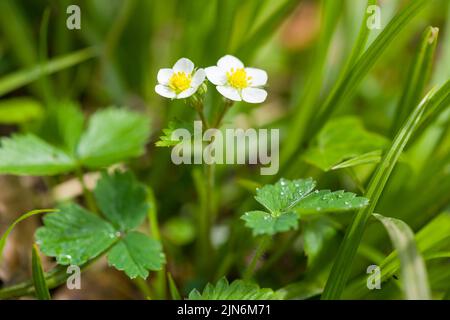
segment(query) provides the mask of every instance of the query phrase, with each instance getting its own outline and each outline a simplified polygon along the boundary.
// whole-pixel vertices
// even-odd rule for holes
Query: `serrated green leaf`
[[[38,137],[31,135],[17,135],[10,138],[5,138],[1,139],[0,158],[0,173],[5,174],[28,175],[52,175],[65,172],[72,170],[76,167],[76,161],[63,151],[52,146]]]
[[[293,229],[297,229],[298,225],[298,215],[294,212],[284,212],[277,216],[273,216],[273,215],[267,212],[263,211],[251,211],[246,213],[240,218],[246,221],[245,225],[253,230],[253,235],[263,235],[261,234],[273,235],[280,232],[284,232]]]
[[[64,101],[58,103],[48,111],[48,115],[43,122],[39,131],[38,135],[47,141],[65,151],[71,156],[76,157],[76,148],[82,134],[84,125],[84,115],[79,106],[74,102],[68,101]]]
[[[90,119],[87,130],[82,136],[77,150],[77,154],[82,164],[87,167],[92,168],[104,167],[113,164],[131,157],[136,157],[142,154],[149,135],[149,122],[147,118],[139,114],[122,109],[114,108],[110,108],[96,112]]]
[[[141,224],[144,220],[149,207],[146,197],[147,196],[145,186],[138,182],[131,172],[121,172],[117,171],[109,175],[104,171],[101,178],[97,183],[94,193],[97,204],[106,218],[120,231],[126,231],[135,228]]]
[[[342,190],[333,192],[329,190],[317,190],[307,196],[299,202],[295,209],[300,215],[304,214],[321,213],[332,212],[347,211],[361,208],[368,205],[368,199],[363,197],[359,197],[355,194],[350,192],[346,192]]]
[[[329,170],[343,161],[349,159],[384,148],[388,142],[386,138],[378,134],[367,131],[364,127],[360,119],[353,117],[342,117],[329,122],[321,131],[312,145],[305,153],[303,157],[305,161],[316,166],[325,171]]]
[[[51,298],[50,294],[45,277],[39,255],[39,252],[36,245],[33,245],[32,254],[32,277],[35,290],[36,296],[39,300],[50,300]]]
[[[114,246],[108,253],[108,263],[117,269],[123,271],[132,279],[138,277],[145,279],[148,277],[148,270],[157,271],[161,270],[163,265],[165,262],[165,257],[162,251],[162,247],[159,241],[152,239],[141,233],[132,231],[117,243]]]
[[[43,109],[41,104],[37,101],[33,99],[25,97],[16,98],[6,99],[0,101],[0,123],[7,124],[21,124],[33,120],[37,119],[41,117],[43,113]]]
[[[414,238],[414,233],[406,223],[398,219],[387,217],[377,214],[372,215],[383,224],[387,231],[394,247],[397,251],[400,261],[402,277],[401,278],[405,295],[407,299],[419,300],[430,299],[430,289],[428,283],[428,279],[425,264],[422,257],[418,251]]]
[[[46,215],[43,220],[44,226],[37,230],[35,235],[42,252],[48,256],[55,257],[58,263],[64,265],[72,264],[75,265],[81,265],[102,253],[118,240],[118,234],[111,224],[75,204],[71,203],[60,206],[60,212]]]
[[[242,280],[236,280],[229,284],[228,280],[224,277],[219,280],[215,286],[209,283],[205,288],[202,293],[195,289],[190,292],[189,296],[189,300],[279,300],[283,299],[283,294],[279,293],[267,288],[261,288],[256,284],[250,282],[246,282]]]
[[[283,178],[273,185],[265,185],[264,187],[257,189],[255,199],[274,215],[278,215],[280,213],[288,210],[295,206],[298,202],[311,192],[316,187],[316,183],[312,178],[295,180],[291,181]]]

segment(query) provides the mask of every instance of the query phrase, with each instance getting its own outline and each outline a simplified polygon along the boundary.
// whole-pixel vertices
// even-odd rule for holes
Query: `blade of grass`
[[[302,146],[308,124],[313,117],[316,111],[316,104],[320,94],[325,75],[324,69],[327,59],[329,49],[340,14],[342,6],[342,1],[324,0],[322,3],[322,16],[321,21],[323,21],[320,36],[312,57],[313,59],[311,68],[309,72],[309,77],[307,82],[307,86],[301,95],[294,95],[295,99],[294,104],[296,108],[296,112],[289,130],[289,139],[282,150],[281,157],[281,163],[286,163],[301,144]]]
[[[396,133],[410,112],[411,107],[417,105],[424,91],[426,85],[430,77],[432,69],[434,55],[438,37],[439,29],[430,26],[424,31],[421,42],[420,48],[417,52],[410,67],[401,98],[396,111],[391,131],[392,135]]]
[[[58,212],[60,210],[54,209],[41,209],[37,210],[34,210],[24,214],[14,221],[5,232],[0,239],[0,263],[1,263],[3,256],[3,250],[6,243],[7,238],[15,226],[20,222],[34,215],[44,213],[54,212]]]
[[[394,17],[363,54],[359,50],[364,47],[362,45],[364,38],[367,42],[368,33],[367,36],[362,29],[351,55],[355,57],[360,56],[356,62],[348,60],[348,68],[344,68],[341,73],[327,98],[317,114],[311,121],[306,123],[308,125],[303,136],[314,137],[321,129],[332,115],[333,111],[337,109],[348,99],[354,94],[358,86],[376,62],[381,55],[393,41],[397,35],[408,23],[413,17],[417,15],[427,2],[426,0],[413,0],[399,13]],[[297,165],[297,161],[291,161],[293,156],[302,150],[303,146],[303,141],[295,138],[291,138],[292,143],[296,144],[295,148],[291,146],[286,153],[288,154],[281,157],[281,169],[290,164]],[[363,29],[368,28],[364,24]]]
[[[44,274],[41,262],[39,255],[39,251],[36,245],[33,245],[32,252],[32,277],[35,290],[36,297],[40,300],[51,300],[50,294]]]
[[[51,59],[45,65],[37,65],[30,68],[13,73],[1,78],[0,79],[0,96],[4,95],[12,91],[30,83],[38,79],[45,74],[48,75],[75,65],[98,55],[98,51],[94,47],[90,47],[62,56]]]
[[[383,158],[370,182],[365,195],[370,201],[368,206],[358,211],[354,219],[348,228],[342,243],[340,247],[335,261],[325,287],[322,299],[339,299],[343,291],[350,274],[352,264],[354,259],[368,220],[373,212],[377,204],[383,190],[397,161],[418,123],[423,113],[427,106],[433,91],[430,91],[412,113],[395,138],[389,150]]]
[[[236,54],[244,60],[249,60],[254,53],[258,52],[258,48],[271,36],[278,30],[278,28],[289,14],[293,12],[294,8],[298,5],[301,0],[286,0],[286,2],[282,5],[269,17],[252,33],[244,40],[237,50]]]
[[[450,224],[450,215],[448,212],[444,212],[431,221],[418,232],[415,237],[415,242],[419,251],[425,260],[434,259],[437,254],[434,248],[440,248],[444,244],[449,242],[450,236],[448,232]],[[400,267],[400,263],[397,255],[397,251],[393,251],[379,264],[381,271],[381,281],[383,282],[393,277]],[[350,298],[357,299],[363,299],[369,291],[366,285],[366,275],[353,280],[345,290],[344,295],[344,299]]]
[[[338,109],[345,101],[353,95],[364,77],[376,62],[381,55],[394,40],[397,35],[404,29],[411,19],[415,17],[428,2],[425,0],[413,0],[399,13],[394,17],[376,39],[372,43],[369,47],[345,76],[340,77],[340,81],[337,82],[331,93],[326,100],[311,128],[310,132],[312,136],[318,133],[323,126],[331,116],[334,110]]]
[[[167,275],[168,282],[169,284],[169,288],[172,300],[182,300],[179,292],[176,285],[170,272],[168,272]]]
[[[377,214],[373,214],[375,218],[379,220],[384,225],[397,252],[400,262],[402,277],[401,276],[405,298],[409,300],[427,300],[431,299],[426,268],[423,259],[417,249],[414,238],[414,234],[408,225],[401,220],[387,217]]]

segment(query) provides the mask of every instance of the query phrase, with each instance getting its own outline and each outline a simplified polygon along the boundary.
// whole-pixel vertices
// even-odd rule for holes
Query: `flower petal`
[[[240,101],[242,100],[240,95],[237,89],[231,87],[225,86],[216,86],[217,90],[225,97],[228,99],[235,101]]]
[[[191,74],[194,69],[194,63],[190,60],[186,58],[182,58],[178,60],[173,67],[173,71],[176,72],[184,72],[187,74]]]
[[[268,76],[265,70],[254,68],[245,68],[245,70],[248,76],[251,77],[250,84],[251,82],[251,86],[262,86],[266,84],[267,82]]]
[[[200,68],[200,69],[197,70],[192,78],[191,86],[195,88],[196,88],[202,84],[204,82],[205,78],[205,70]]]
[[[260,103],[264,102],[267,96],[267,92],[265,90],[258,88],[246,88],[242,90],[242,97],[245,102],[252,103]]]
[[[176,96],[177,99],[181,99],[189,97],[194,94],[197,90],[197,88],[195,88],[191,87],[183,91]]]
[[[232,68],[236,69],[243,68],[244,68],[244,64],[237,58],[233,56],[230,55],[226,55],[224,56],[218,60],[218,64],[217,62],[218,67],[227,72],[228,71]]]
[[[159,84],[167,85],[170,79],[173,74],[173,70],[169,68],[162,68],[164,69],[160,69],[157,75],[157,80]]]
[[[205,69],[206,75],[207,77],[210,82],[216,85],[224,85],[226,82],[226,72],[220,68],[216,66],[212,66]]]
[[[155,91],[160,95],[167,98],[175,98],[176,94],[172,91],[171,91],[169,87],[159,84],[155,86]]]

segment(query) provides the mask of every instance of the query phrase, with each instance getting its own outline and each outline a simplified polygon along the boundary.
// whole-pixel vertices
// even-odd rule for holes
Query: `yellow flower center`
[[[247,76],[247,74],[244,68],[240,68],[235,70],[234,68],[230,68],[232,69],[226,74],[229,85],[237,89],[243,89],[249,86],[251,81],[252,77]]]
[[[184,72],[177,72],[172,75],[169,81],[169,86],[172,90],[178,94],[189,88],[190,88],[192,77],[190,74],[188,75]]]

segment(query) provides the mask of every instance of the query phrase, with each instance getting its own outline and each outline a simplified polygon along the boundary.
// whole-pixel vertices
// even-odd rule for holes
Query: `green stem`
[[[260,242],[252,259],[245,272],[244,271],[243,279],[246,280],[250,280],[253,276],[256,266],[257,263],[265,252],[267,248],[271,238],[268,236],[264,236],[260,241]]]
[[[150,232],[153,238],[161,242],[162,244],[161,238],[157,216],[157,206],[153,191],[148,187],[148,200],[150,207],[148,211],[148,215]],[[166,268],[164,267],[159,272],[158,270],[155,281],[156,282],[155,287],[156,294],[157,298],[165,299],[166,295]]]
[[[298,230],[292,233],[289,237],[276,251],[267,261],[262,269],[264,271],[268,270],[281,258],[282,258],[289,249],[292,248],[292,244],[293,244],[300,234],[300,229],[298,229]]]
[[[84,173],[81,168],[79,166],[76,172],[77,177],[82,187],[84,199],[85,199],[88,209],[94,213],[99,214],[99,211],[97,207],[93,196],[91,192],[87,187],[84,180]]]

